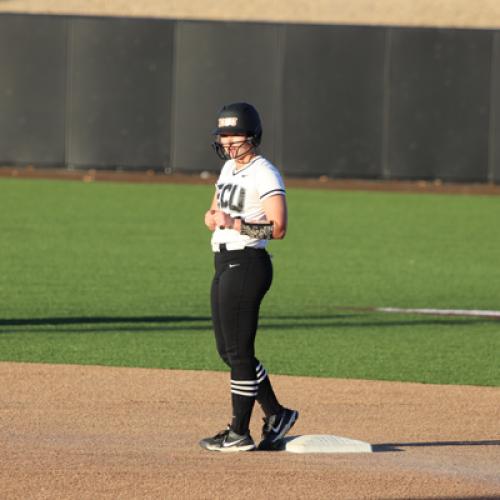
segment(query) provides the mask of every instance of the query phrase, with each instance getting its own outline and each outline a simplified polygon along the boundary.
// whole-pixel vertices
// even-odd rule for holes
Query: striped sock
[[[278,413],[282,410],[282,406],[279,403],[275,394],[269,378],[265,369],[260,361],[256,369],[257,375],[257,379],[259,383],[258,392],[256,398],[267,418]]]
[[[258,384],[256,380],[237,380],[231,379],[231,394],[233,413],[231,425],[232,430],[238,434],[243,435],[247,433],[249,429],[249,425],[252,412],[258,390]]]
[[[283,409],[277,399],[264,366],[258,361],[255,370],[255,379],[239,380],[231,377],[231,393],[233,412],[233,418],[231,423],[231,427],[234,432],[242,435],[248,432],[250,420],[255,400],[257,400],[261,406],[266,417],[279,413]]]

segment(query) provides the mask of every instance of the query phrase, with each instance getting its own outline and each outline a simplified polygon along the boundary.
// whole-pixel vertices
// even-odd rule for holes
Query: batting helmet
[[[244,135],[250,138],[253,145],[257,146],[260,144],[262,136],[262,127],[260,118],[256,109],[250,104],[243,102],[238,102],[223,106],[218,115],[217,127],[213,131],[213,135]]]

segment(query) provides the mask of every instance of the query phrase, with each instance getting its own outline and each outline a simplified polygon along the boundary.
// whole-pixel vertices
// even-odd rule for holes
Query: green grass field
[[[257,345],[258,355],[272,373],[500,386],[500,322],[495,320],[350,312],[338,307],[390,306],[500,310],[500,233],[498,229],[499,197],[479,196],[347,192],[289,189],[290,224],[287,239],[271,243],[276,279],[263,305]],[[203,215],[213,194],[210,186],[64,182],[0,179],[0,360],[222,370],[226,368],[216,356],[210,325],[208,292],[212,271],[209,233],[203,226]]]

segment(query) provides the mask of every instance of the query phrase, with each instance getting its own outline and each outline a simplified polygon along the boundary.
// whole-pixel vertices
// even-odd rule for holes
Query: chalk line
[[[444,309],[422,308],[407,308],[385,307],[379,307],[371,309],[378,312],[397,313],[421,314],[451,316],[464,316],[481,317],[500,318],[500,311],[491,310],[459,309]]]

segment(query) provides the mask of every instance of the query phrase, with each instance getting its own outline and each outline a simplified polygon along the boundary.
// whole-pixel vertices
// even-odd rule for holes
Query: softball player
[[[249,432],[249,424],[255,400],[262,406],[265,416],[259,449],[273,449],[298,419],[298,412],[283,407],[278,401],[264,367],[255,356],[254,347],[260,304],[272,281],[272,263],[265,248],[270,238],[283,239],[286,233],[287,213],[284,184],[278,170],[257,152],[262,136],[260,117],[254,107],[246,103],[234,103],[223,107],[219,114],[213,146],[219,157],[225,161],[216,184],[216,191],[210,208],[205,215],[205,224],[213,233],[211,241],[215,264],[215,272],[211,289],[212,317],[217,349],[222,359],[230,368],[230,383],[233,416],[229,426],[214,436],[200,440],[201,447],[214,451],[230,452],[254,450],[256,446]]]

